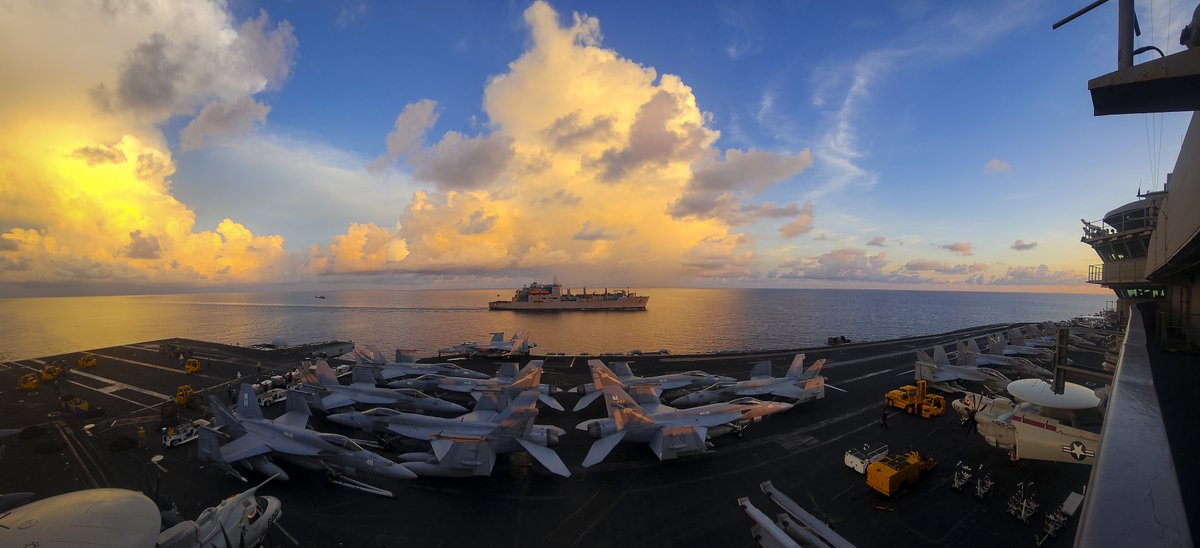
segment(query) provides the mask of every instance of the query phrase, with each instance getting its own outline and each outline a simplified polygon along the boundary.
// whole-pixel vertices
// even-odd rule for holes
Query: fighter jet
[[[693,389],[705,387],[720,383],[737,381],[731,377],[709,374],[702,371],[692,371],[648,377],[640,377],[634,376],[629,366],[629,362],[612,362],[610,370],[599,360],[594,359],[588,361],[589,367],[593,367],[597,364],[609,371],[623,388],[628,391],[635,386],[649,386],[655,389],[658,394],[675,389]],[[582,395],[586,395],[596,392],[594,382],[571,388],[571,392]],[[591,400],[584,402],[581,398],[581,403],[575,407],[576,412],[589,404]]]
[[[483,343],[468,341],[439,350],[439,354],[464,355],[472,356],[477,355],[483,355],[489,357],[512,356],[527,356],[532,348],[538,346],[534,343],[529,342],[527,332],[518,330],[509,340],[505,341],[503,332],[493,332],[490,340]]]
[[[308,404],[321,411],[327,412],[332,409],[351,407],[356,404],[383,405],[393,405],[408,411],[418,410],[445,413],[463,413],[468,410],[461,405],[430,396],[418,390],[410,388],[397,389],[376,387],[374,374],[368,369],[359,366],[352,369],[352,382],[349,386],[339,384],[333,371],[324,360],[318,360],[315,366],[315,375],[305,371],[304,388],[308,395]]]
[[[1044,360],[1048,361],[1053,359],[1053,351],[1045,348],[1037,348],[1026,346],[1018,346],[1009,344],[1003,333],[996,333],[987,336],[988,344],[988,353],[994,355],[1031,357],[1035,359]]]
[[[1071,383],[1065,383],[1063,394],[1055,394],[1048,382],[1038,379],[1021,379],[1010,384],[1007,391],[1021,403],[1002,397],[993,398],[969,393],[952,403],[952,407],[959,413],[965,425],[976,428],[979,434],[992,446],[1007,450],[1011,460],[1026,459],[1044,460],[1092,465],[1100,448],[1101,438],[1099,434],[1078,428],[1071,424],[1075,410],[1094,408],[1101,402],[1091,389]]]
[[[382,353],[372,346],[367,345],[364,349],[356,349],[355,354],[360,367],[370,367],[374,373],[378,382],[385,382],[402,377],[429,374],[437,374],[450,377],[458,377],[484,379],[489,378],[486,374],[468,369],[449,363],[418,363],[414,355],[396,349],[396,362],[388,363]]]
[[[6,510],[0,518],[3,543],[8,546],[149,546],[168,548],[226,548],[260,546],[270,529],[282,514],[279,498],[254,494],[265,482],[203,511],[195,521],[181,521],[162,531],[164,519],[155,501],[144,494],[124,489],[105,488],[76,491],[51,497]]]
[[[934,358],[922,350],[917,350],[917,358],[914,364],[914,380],[927,380],[943,391],[966,391],[957,385],[957,381],[969,381],[982,383],[994,390],[1003,390],[1011,381],[1001,373],[993,369],[963,364],[964,350],[959,350],[960,365],[953,365],[941,345],[934,345]]]
[[[767,415],[791,409],[792,403],[764,402],[751,398],[741,398],[733,401],[680,410],[661,404],[654,388],[649,386],[639,386],[632,389],[636,399],[622,389],[616,377],[596,359],[595,364],[591,363],[594,384],[605,401],[608,418],[587,420],[577,425],[577,429],[587,431],[590,436],[596,439],[583,462],[583,467],[589,467],[602,461],[620,441],[625,440],[649,443],[652,450],[660,460],[674,459],[680,456],[703,453],[709,450],[708,438],[718,434],[709,429],[722,429],[721,433],[740,430],[744,425],[761,419]]]
[[[385,408],[375,408],[365,412],[341,413],[328,416],[331,421],[362,430],[385,434],[393,434],[431,442],[432,452],[407,453],[399,457],[406,467],[421,476],[487,476],[491,474],[496,455],[525,450],[553,473],[565,477],[571,476],[568,470],[552,447],[565,432],[559,427],[533,424],[537,414],[536,403],[540,394],[534,391],[526,391],[515,397],[503,412],[485,420],[463,417],[451,419],[405,413]]]
[[[735,398],[749,396],[771,396],[788,399],[798,404],[806,401],[824,398],[825,379],[818,373],[826,361],[822,358],[806,371],[803,365],[805,354],[797,354],[785,376],[775,378],[772,374],[772,363],[768,360],[754,363],[749,380],[718,383],[703,389],[672,400],[669,404],[688,406],[731,400]]]
[[[539,392],[539,401],[556,410],[563,410],[562,406],[552,395],[561,392],[560,388],[540,383],[543,360],[532,360],[522,370],[517,363],[502,363],[496,377],[485,379],[458,378],[435,375],[425,375],[412,379],[393,381],[387,386],[398,388],[416,388],[420,390],[441,390],[451,392],[468,393],[477,398],[479,394],[486,392],[496,392],[510,398],[526,390],[533,390]]]
[[[268,459],[269,455],[305,468],[329,472],[334,483],[376,494],[392,496],[389,492],[347,477],[360,474],[386,479],[411,479],[417,475],[403,466],[362,448],[352,440],[341,435],[317,432],[306,428],[310,412],[301,393],[289,390],[286,412],[274,420],[265,420],[251,384],[241,384],[237,406],[237,416],[232,415],[213,395],[209,395],[209,407],[221,434],[233,439],[224,445],[219,445],[216,430],[204,429],[200,431],[198,454],[201,459],[211,461],[231,475],[245,481],[244,477],[229,465],[236,463],[266,475],[277,475],[283,481],[289,477],[278,465]]]
[[[1051,376],[1050,372],[1044,368],[1024,358],[1016,356],[1007,356],[981,353],[974,339],[956,341],[957,359],[957,366],[975,367],[987,365],[1012,371],[1019,375],[1037,377],[1046,377]]]

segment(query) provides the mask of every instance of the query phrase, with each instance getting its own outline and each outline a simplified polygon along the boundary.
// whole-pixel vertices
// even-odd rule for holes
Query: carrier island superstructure
[[[650,297],[640,296],[630,290],[619,290],[588,293],[585,287],[582,293],[573,293],[568,289],[564,294],[562,285],[556,282],[548,284],[535,282],[518,289],[510,301],[493,301],[489,303],[489,310],[521,310],[525,311],[544,310],[572,310],[585,311],[608,310],[645,310]]]

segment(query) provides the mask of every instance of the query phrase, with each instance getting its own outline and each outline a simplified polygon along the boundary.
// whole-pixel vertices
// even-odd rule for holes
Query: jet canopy
[[[341,435],[328,433],[318,433],[318,436],[323,440],[333,445],[352,452],[359,452],[364,451],[363,448],[353,441],[346,437]]]

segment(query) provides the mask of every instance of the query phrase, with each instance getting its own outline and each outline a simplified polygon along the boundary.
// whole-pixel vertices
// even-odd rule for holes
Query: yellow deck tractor
[[[60,397],[60,405],[64,413],[82,415],[86,415],[90,410],[90,404],[86,401],[78,397],[71,395],[64,395]]]
[[[174,401],[177,406],[182,407],[193,408],[199,406],[200,398],[190,385],[179,385],[174,397]]]
[[[184,364],[184,371],[189,374],[192,373],[199,372],[202,368],[200,360],[195,358],[188,358]]]
[[[27,373],[20,376],[18,380],[18,388],[22,390],[37,390],[39,387],[39,373]]]
[[[868,465],[866,482],[868,486],[886,496],[890,497],[897,493],[904,487],[913,485],[926,472],[936,466],[936,460],[931,457],[921,455],[916,451],[908,451],[903,453],[897,454],[872,463]]]
[[[885,405],[901,409],[910,414],[919,415],[924,418],[929,418],[942,415],[945,409],[945,398],[938,394],[931,394],[927,393],[928,384],[926,380],[918,380],[916,386],[906,385],[894,390],[889,391],[885,396]]]
[[[85,368],[94,367],[96,364],[96,355],[87,354],[82,356],[78,360],[78,368]]]
[[[56,380],[62,373],[62,369],[59,365],[49,364],[44,366],[41,372],[41,380],[45,382],[51,382]]]

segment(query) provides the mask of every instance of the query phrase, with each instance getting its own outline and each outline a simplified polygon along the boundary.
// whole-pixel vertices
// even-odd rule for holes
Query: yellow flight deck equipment
[[[867,468],[867,476],[866,481],[868,486],[886,496],[890,497],[897,493],[906,486],[914,485],[923,474],[936,466],[936,460],[931,457],[924,457],[916,451],[909,451],[891,456],[869,464]]]
[[[945,398],[940,395],[927,393],[928,384],[927,380],[918,380],[916,386],[906,385],[894,390],[889,391],[885,396],[885,405],[901,409],[910,414],[919,415],[924,418],[929,418],[942,415],[945,409]]]
[[[26,373],[19,378],[18,383],[18,388],[22,390],[37,390],[39,385],[38,373]]]
[[[180,385],[177,389],[174,399],[176,405],[183,407],[195,407],[199,402],[199,397],[190,385]]]
[[[74,414],[87,414],[90,410],[90,404],[86,401],[71,395],[64,395],[60,397],[60,404],[63,412]]]
[[[185,361],[184,367],[185,373],[192,373],[197,372],[201,370],[201,363],[198,359],[194,358],[190,358]]]
[[[89,355],[80,356],[78,363],[78,368],[85,368],[94,367],[96,364],[96,359],[95,355]]]
[[[62,372],[62,368],[56,365],[51,364],[44,366],[41,372],[41,378],[43,381],[50,382],[56,380]]]

